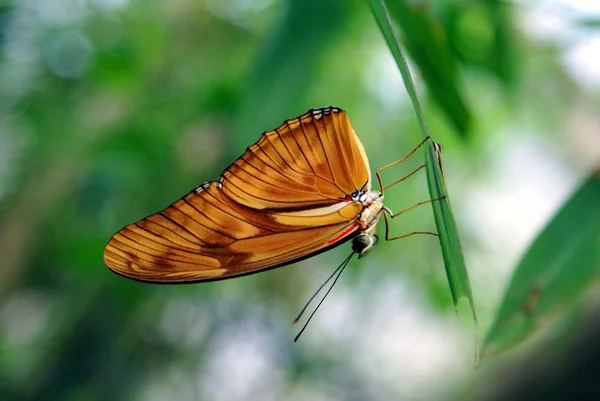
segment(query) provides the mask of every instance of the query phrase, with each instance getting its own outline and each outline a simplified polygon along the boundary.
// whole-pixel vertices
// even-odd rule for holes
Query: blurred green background
[[[213,179],[264,132],[312,108],[334,105],[347,110],[370,158],[372,170],[403,156],[419,143],[420,135],[402,80],[367,3],[357,0],[184,0],[162,1],[108,0],[0,0],[0,393],[3,399],[84,400],[449,400],[456,394],[483,400],[477,388],[489,389],[488,399],[503,399],[492,385],[521,367],[522,351],[482,359],[483,369],[475,369],[476,330],[465,307],[455,314],[436,238],[423,236],[378,245],[366,258],[352,262],[298,344],[291,342],[299,328],[290,323],[306,300],[350,251],[347,245],[294,265],[230,281],[174,286],[141,284],[114,275],[102,262],[103,247],[112,234],[123,226],[163,208],[199,184]],[[536,320],[537,338],[520,347],[535,356],[542,344],[570,344],[599,306],[597,290],[582,291],[598,280],[600,237],[592,226],[585,242],[579,241],[581,223],[599,218],[598,178],[590,175],[600,159],[600,9],[594,1],[419,1],[397,0],[387,3],[408,54],[432,135],[444,148],[444,169],[466,257],[479,318],[480,346],[491,326],[516,265],[546,224],[586,178],[592,186],[555,236],[542,237],[541,254],[561,247],[566,237],[583,246],[578,252],[591,272],[573,291],[584,296],[561,299],[557,308]],[[386,204],[394,211],[428,198],[424,173],[386,192]],[[393,234],[434,230],[431,208],[424,206],[392,222]],[[423,162],[418,157],[384,173],[389,183]],[[535,291],[522,306],[527,313],[540,295]],[[528,264],[544,271],[541,259]]]

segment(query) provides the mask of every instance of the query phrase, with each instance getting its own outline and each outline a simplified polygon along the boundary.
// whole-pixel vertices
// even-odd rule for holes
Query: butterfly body
[[[276,130],[266,132],[220,175],[218,180],[201,185],[162,211],[123,228],[112,237],[105,249],[104,260],[113,271],[136,280],[159,282],[191,282],[230,278],[284,265],[312,256],[359,236],[368,236],[356,244],[361,256],[376,243],[374,229],[384,210],[383,194],[370,190],[371,182],[368,160],[345,112],[338,107],[310,110],[298,118],[286,121]]]

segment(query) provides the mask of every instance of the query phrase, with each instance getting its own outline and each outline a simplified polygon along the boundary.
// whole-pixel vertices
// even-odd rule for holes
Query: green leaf
[[[456,307],[460,298],[466,296],[472,311],[474,321],[477,322],[474,302],[457,230],[443,176],[441,160],[433,145],[432,141],[427,141],[425,148],[426,169],[431,199],[440,199],[431,203],[433,208],[434,216],[439,238],[447,276],[449,283],[453,301]],[[430,137],[422,109],[418,100],[408,65],[402,48],[393,28],[391,20],[383,0],[368,0],[374,16],[385,39],[395,59],[400,71],[417,117],[417,121],[424,139]]]
[[[447,36],[446,41],[454,58],[470,69],[477,68],[493,75],[503,83],[502,90],[513,89],[519,71],[519,40],[516,34],[514,12],[514,4],[501,0],[489,0],[489,1],[466,4],[462,2],[448,2],[444,4],[440,18]]]
[[[390,13],[404,34],[403,39],[407,52],[412,58],[418,67],[428,88],[430,96],[441,106],[442,110],[453,125],[458,134],[464,137],[468,134],[471,124],[471,115],[461,92],[457,63],[446,40],[443,26],[422,11],[421,6],[409,6],[406,1],[392,1],[390,5]]]
[[[566,308],[596,280],[600,266],[600,173],[596,170],[589,177],[564,205],[528,249],[514,273],[494,322],[484,341],[483,353],[492,354],[519,342],[543,325],[551,321],[551,317],[561,310]]]
[[[248,138],[257,139],[266,127],[274,127],[281,123],[281,116],[298,114],[299,110],[305,111],[310,106],[302,105],[309,83],[318,72],[319,64],[343,34],[345,28],[351,21],[351,16],[354,10],[352,3],[345,0],[331,0],[324,2],[320,0],[287,0],[285,12],[278,24],[274,27],[265,41],[265,45],[259,53],[251,75],[247,78],[240,105],[234,131],[235,141],[230,148],[232,157],[242,153],[249,142]]]

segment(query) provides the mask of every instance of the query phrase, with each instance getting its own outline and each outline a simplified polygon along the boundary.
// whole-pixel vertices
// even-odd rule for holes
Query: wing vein
[[[280,127],[275,130],[275,132],[279,138],[283,146],[292,160],[294,159],[294,157],[292,153],[286,143],[279,130]],[[300,171],[297,171],[293,166],[289,165],[281,153],[276,149],[278,152],[286,162],[290,168],[290,169],[296,173],[302,175],[309,176],[311,175]],[[290,130],[290,136],[291,134],[293,138],[293,133],[292,135]],[[285,123],[287,124],[287,120]]]
[[[253,221],[246,220],[239,217],[221,208],[220,208],[211,202],[207,199],[201,198],[210,204],[214,207],[217,208],[223,212],[236,219],[244,223],[256,226],[264,230],[274,232],[273,230],[258,224],[257,224]],[[226,207],[230,207],[230,206],[226,204],[226,203],[219,199],[211,193],[209,192],[205,192],[216,201],[226,206]],[[223,194],[223,196],[228,196],[225,194]],[[245,207],[242,205],[240,205],[240,207]]]
[[[191,257],[187,260],[173,259],[165,256],[164,251],[162,256],[154,255],[145,251],[142,249],[134,248],[116,238],[114,240],[123,246],[116,248],[127,254],[127,252],[122,248],[125,247],[136,250],[139,254],[129,254],[156,266],[161,261],[168,261],[175,267],[178,265],[187,264],[202,267],[214,268],[214,266],[205,263],[201,263],[201,259]],[[129,237],[123,236],[134,243],[139,243]],[[226,258],[211,255],[211,258],[215,258],[226,259]],[[186,257],[181,255],[171,254],[174,256],[179,256],[182,258],[186,259]],[[156,249],[144,245],[145,248]],[[205,256],[201,254],[197,254],[200,256]],[[160,265],[158,266],[165,267],[164,265]],[[156,251],[163,252],[158,250]]]
[[[300,144],[293,133],[292,130],[291,126],[289,125],[289,121],[288,119],[285,123],[288,129],[291,136],[295,142],[297,146],[308,165],[311,169],[313,171],[313,175],[317,175],[312,165],[308,159],[305,153]],[[302,127],[302,123],[298,124]]]
[[[276,173],[282,177],[287,180],[291,179],[288,177],[279,170],[269,163],[263,160],[257,153],[253,151],[254,155],[272,170]],[[256,144],[263,154],[266,155],[269,160],[276,166],[278,166],[278,163],[267,153],[259,142],[256,143]],[[246,159],[243,159],[244,155],[241,155],[243,156],[239,158],[247,162]],[[287,164],[284,159],[284,164],[285,162],[287,166]],[[269,141],[271,145],[273,144]]]
[[[172,219],[162,211],[161,212],[157,213],[173,223],[174,224],[178,226],[183,230],[186,231],[203,243],[204,241],[193,232],[189,230],[185,227],[176,221]]]
[[[297,190],[287,187],[286,190],[288,191],[297,193],[302,194],[312,194],[316,192],[310,192]],[[270,186],[277,188],[279,188],[277,185],[273,184],[262,179],[258,176],[254,176],[252,177]],[[249,161],[244,158],[244,156],[243,155],[240,159],[244,160],[245,162],[251,166],[259,171],[261,170],[258,168]],[[317,188],[312,188],[317,190],[316,193],[318,193],[322,196],[329,199],[335,200],[339,199],[334,197],[329,197],[321,193]],[[238,178],[240,177],[232,173],[232,175],[234,175]],[[307,186],[308,185],[302,184],[303,185]]]
[[[215,233],[225,236],[229,238],[234,239],[234,238],[227,234],[223,234],[201,222],[191,215],[187,213],[177,205],[177,202],[170,206],[177,210],[181,213],[198,224],[198,225],[203,227]],[[189,204],[185,198],[181,198],[180,200],[181,200],[187,204]],[[201,239],[204,243],[205,241]],[[198,209],[193,208],[196,210]]]
[[[121,232],[120,234],[124,237],[131,241],[140,246],[140,248],[133,248],[137,250],[143,252],[143,248],[148,248],[164,254],[165,252],[164,250],[156,248],[152,246],[140,242],[136,239],[126,234],[128,232]],[[143,236],[146,239],[164,248],[168,248],[177,250],[183,252],[185,252],[196,255],[201,255],[203,254],[191,249],[182,249],[175,246],[162,244],[151,238]],[[161,256],[153,255],[153,256],[162,258],[163,259],[168,259]],[[152,254],[148,253],[147,254],[152,256]]]
[[[193,244],[197,246],[199,244],[195,244],[182,236],[178,233],[165,226],[154,221],[151,222],[154,224],[156,224],[167,230],[180,238],[186,242]],[[141,222],[137,222],[133,224],[140,229],[158,237],[160,237],[168,239],[171,243],[175,244],[175,242],[167,238],[157,234],[147,229],[139,224]]]
[[[313,124],[317,133],[317,137],[322,147],[325,159],[331,173],[331,176],[333,180],[334,185],[335,185],[339,188],[342,193],[346,193],[346,195],[348,195],[344,189],[338,184],[336,180],[326,150],[319,133],[319,130],[315,121],[313,117],[312,122]],[[326,125],[324,125],[325,127],[325,134],[327,135],[328,133]]]
[[[182,213],[186,214],[186,216],[190,217],[200,225],[201,225],[212,231],[232,239],[236,239],[235,238],[228,234],[215,229],[210,227],[191,216],[187,214],[181,209],[177,207]],[[198,212],[198,213],[214,223],[219,224],[215,222],[210,218],[210,217],[201,211],[192,204],[185,198],[187,197],[184,197],[180,199],[187,204],[192,208]]]

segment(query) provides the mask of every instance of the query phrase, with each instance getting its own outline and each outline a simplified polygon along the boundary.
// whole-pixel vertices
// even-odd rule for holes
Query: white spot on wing
[[[208,188],[210,184],[210,182],[206,182],[198,186],[195,190],[198,193]]]
[[[310,110],[312,113],[315,119],[319,119],[324,116],[322,115],[327,115],[333,112],[333,113],[337,113],[342,111],[341,109],[333,106],[323,108],[319,109],[314,109]]]

